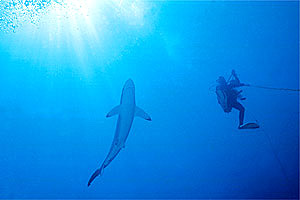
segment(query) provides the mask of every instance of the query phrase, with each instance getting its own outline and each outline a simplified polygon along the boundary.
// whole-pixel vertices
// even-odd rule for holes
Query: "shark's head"
[[[125,84],[123,88],[121,102],[123,104],[135,104],[135,90],[134,81],[133,83],[132,79],[128,79]]]
[[[124,87],[124,89],[135,88],[134,83],[132,79],[128,79],[125,84]]]

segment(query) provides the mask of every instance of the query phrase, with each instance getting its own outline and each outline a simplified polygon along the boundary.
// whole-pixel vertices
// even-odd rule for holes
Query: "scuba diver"
[[[230,77],[228,81],[226,81],[224,77],[220,76],[217,80],[218,84],[216,88],[216,92],[218,100],[218,102],[226,113],[230,113],[233,107],[239,111],[239,124],[238,129],[243,129],[256,128],[260,127],[255,123],[250,123],[244,124],[244,116],[245,110],[244,106],[240,103],[239,104],[238,100],[245,100],[246,98],[241,95],[242,91],[242,90],[239,91],[234,88],[245,86],[248,86],[248,84],[241,83],[234,70],[233,69]]]

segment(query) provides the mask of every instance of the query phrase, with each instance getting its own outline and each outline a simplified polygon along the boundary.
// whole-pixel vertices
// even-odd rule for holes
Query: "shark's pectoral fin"
[[[145,111],[140,108],[136,106],[135,111],[135,116],[140,117],[146,120],[151,121],[151,118]]]
[[[119,105],[115,107],[105,116],[107,117],[111,117],[115,115],[119,114],[120,109],[120,105]]]

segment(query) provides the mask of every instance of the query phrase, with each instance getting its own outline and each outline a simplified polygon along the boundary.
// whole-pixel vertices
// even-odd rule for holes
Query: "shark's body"
[[[117,155],[124,146],[130,131],[134,117],[137,116],[141,117],[147,120],[151,121],[151,117],[140,108],[136,106],[135,99],[135,87],[133,81],[130,79],[126,81],[126,82],[123,88],[122,92],[120,105],[115,107],[108,113],[106,117],[110,117],[115,115],[119,115],[118,119],[114,138],[109,152],[103,163],[100,168],[96,170],[89,180],[88,187],[94,179],[103,172],[103,171]]]

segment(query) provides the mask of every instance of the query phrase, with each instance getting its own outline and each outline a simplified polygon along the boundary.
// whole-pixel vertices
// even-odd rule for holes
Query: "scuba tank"
[[[228,113],[231,112],[232,109],[233,108],[228,105],[228,96],[225,90],[220,88],[221,87],[217,87],[216,89],[216,93],[218,102],[224,111],[224,112]]]

